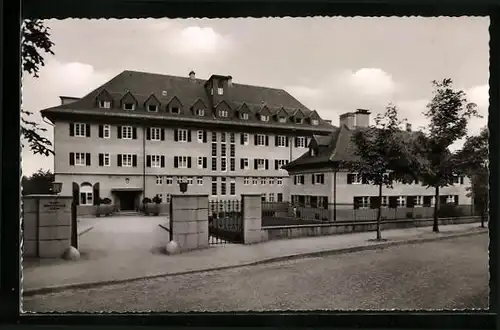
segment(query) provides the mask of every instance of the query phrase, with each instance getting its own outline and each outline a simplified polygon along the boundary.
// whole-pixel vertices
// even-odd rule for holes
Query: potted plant
[[[104,212],[103,212],[106,216],[110,216],[113,212],[112,200],[111,199],[106,197],[106,198],[101,199],[100,203],[104,205]]]
[[[142,202],[143,206],[143,210],[146,216],[147,215],[149,214],[148,205],[153,201],[150,198],[146,197],[144,198],[143,198]]]
[[[157,194],[153,199],[153,203],[156,204],[155,207],[154,213],[157,217],[159,215],[160,211],[161,205],[160,205],[162,201],[160,197]]]

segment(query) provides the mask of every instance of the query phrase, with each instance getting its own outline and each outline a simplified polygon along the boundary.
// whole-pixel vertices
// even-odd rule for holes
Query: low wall
[[[95,205],[78,205],[77,207],[77,211],[78,217],[94,217],[98,214],[97,212],[99,209],[99,215],[103,216],[110,213],[114,213],[117,212],[117,206],[113,204],[104,204],[99,206]]]
[[[170,204],[165,203],[157,204],[151,203],[147,203],[149,204],[146,204],[142,207],[143,211],[149,215],[155,215],[157,211],[159,215],[166,215],[168,216],[170,212]]]
[[[376,230],[376,221],[370,221],[368,222],[334,223],[324,224],[305,225],[289,226],[283,226],[265,227],[261,229],[261,242],[271,240],[290,238],[317,236],[321,236],[359,232],[368,232]],[[429,227],[433,225],[433,218],[427,219],[419,219],[382,221],[382,230],[410,228],[413,227]],[[466,217],[462,218],[443,218],[439,219],[439,225],[472,223],[480,222],[481,217]]]

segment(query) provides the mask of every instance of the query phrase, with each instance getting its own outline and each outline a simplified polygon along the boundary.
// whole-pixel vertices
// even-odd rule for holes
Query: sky
[[[332,120],[332,125],[337,125],[340,114],[360,108],[372,110],[372,118],[390,103],[397,105],[401,118],[410,122],[415,130],[427,123],[422,113],[432,96],[431,81],[452,78],[455,87],[465,91],[470,102],[476,103],[483,117],[472,120],[469,126],[469,135],[477,134],[487,123],[488,101],[489,17],[391,18],[373,18],[311,17],[307,18],[166,19],[89,20],[85,19],[48,20],[44,22],[50,29],[55,55],[45,55],[46,66],[41,69],[38,78],[23,76],[23,108],[34,113],[30,118],[48,129],[45,136],[52,140],[52,127],[42,121],[39,110],[60,104],[59,95],[82,97],[124,70],[134,70],[188,77],[189,71],[194,70],[198,78],[206,79],[212,74],[231,75],[235,83],[266,86],[285,89],[310,109],[317,110],[322,118]],[[30,175],[40,168],[53,170],[53,157],[34,156],[27,147],[22,150],[22,170],[24,175]],[[460,147],[460,141],[453,146]]]

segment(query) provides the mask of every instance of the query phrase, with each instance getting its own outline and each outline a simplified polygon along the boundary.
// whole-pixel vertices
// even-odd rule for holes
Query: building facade
[[[63,194],[72,194],[78,202],[81,210],[91,212],[101,199],[109,198],[122,210],[134,210],[139,208],[143,198],[158,196],[167,204],[170,195],[180,193],[178,180],[188,181],[188,194],[209,194],[213,198],[239,198],[240,194],[254,193],[263,194],[263,198],[270,201],[284,201],[289,199],[288,173],[281,167],[305,153],[313,135],[329,135],[335,127],[283,90],[233,83],[230,76],[212,75],[208,80],[196,79],[193,72],[186,78],[129,71],[125,71],[80,99],[61,96],[61,105],[40,111],[54,125],[54,172],[56,180],[63,183]]]
[[[336,210],[347,209],[372,209],[377,208],[379,203],[387,209],[395,209],[422,208],[420,212],[426,212],[425,208],[430,208],[435,205],[434,189],[425,187],[418,182],[411,184],[405,184],[395,181],[392,188],[383,187],[383,198],[379,201],[378,187],[367,183],[359,174],[352,172],[347,168],[341,166],[342,162],[352,161],[355,156],[355,146],[351,139],[355,131],[369,126],[369,111],[360,109],[355,112],[341,115],[339,128],[329,136],[313,136],[306,152],[300,157],[285,166],[291,177],[290,182],[290,196],[292,203],[306,207],[326,208],[333,203]],[[465,205],[471,205],[471,200],[466,189],[470,184],[469,177],[457,176],[454,184],[440,189],[440,203],[444,204]],[[411,135],[411,126],[407,125],[407,130]]]

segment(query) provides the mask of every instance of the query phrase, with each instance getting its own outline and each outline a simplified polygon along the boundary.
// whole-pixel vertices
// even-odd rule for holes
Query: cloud
[[[181,30],[179,30],[173,33],[168,37],[167,42],[168,51],[175,54],[193,57],[200,57],[208,55],[223,54],[225,49],[226,51],[229,45],[229,41],[210,27],[189,26]]]
[[[392,78],[392,76],[386,72],[378,68],[362,68],[350,74],[347,81],[353,89],[362,94],[371,95],[389,95],[395,92],[396,88],[396,85]]]

